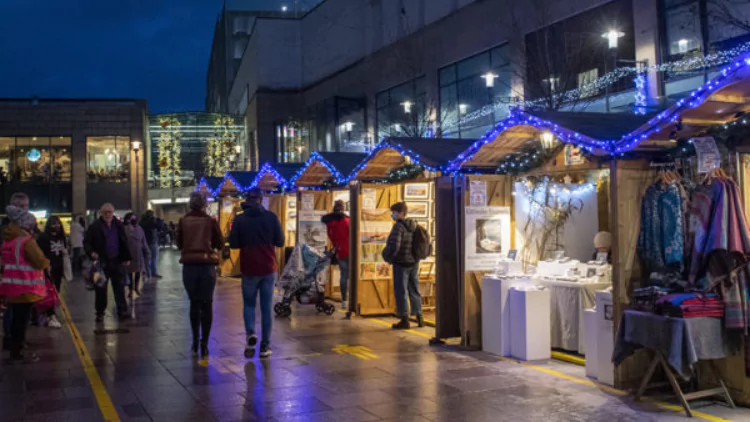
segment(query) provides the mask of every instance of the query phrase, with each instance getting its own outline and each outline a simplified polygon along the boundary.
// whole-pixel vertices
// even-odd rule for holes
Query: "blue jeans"
[[[407,292],[408,294],[408,302],[410,303],[411,315],[422,315],[422,298],[419,289],[418,264],[411,267],[402,267],[397,265],[393,265],[394,283],[394,290],[398,317],[409,317],[409,307],[407,307]]]
[[[158,273],[158,265],[159,249],[159,245],[158,241],[149,245],[150,253],[150,261],[147,266],[151,277],[155,277]]]
[[[348,288],[349,266],[349,257],[345,258],[339,258],[340,285],[341,299],[342,301],[346,301],[348,297]]]
[[[247,336],[255,334],[255,328],[256,306],[258,293],[260,293],[261,323],[262,336],[261,341],[262,346],[270,344],[270,338],[272,326],[272,305],[274,286],[276,276],[276,272],[269,275],[263,276],[242,277],[242,290],[244,306],[244,321]]]

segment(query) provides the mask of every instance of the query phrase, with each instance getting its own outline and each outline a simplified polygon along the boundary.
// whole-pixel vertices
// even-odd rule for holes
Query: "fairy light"
[[[312,164],[316,162],[322,165],[331,175],[333,177],[336,184],[341,185],[348,183],[348,178],[343,175],[340,171],[327,160],[318,152],[314,150],[311,154],[309,158],[304,164],[302,168],[290,179],[287,187],[290,189],[294,189],[298,180],[302,177]]]

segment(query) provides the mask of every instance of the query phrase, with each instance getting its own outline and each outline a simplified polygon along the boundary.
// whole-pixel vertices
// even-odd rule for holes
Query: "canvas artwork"
[[[430,195],[430,185],[427,183],[415,183],[411,184],[406,184],[404,187],[404,200],[425,200],[429,199]]]
[[[430,203],[425,201],[426,202],[406,202],[408,210],[408,217],[415,218],[425,218],[429,217],[430,213]]]

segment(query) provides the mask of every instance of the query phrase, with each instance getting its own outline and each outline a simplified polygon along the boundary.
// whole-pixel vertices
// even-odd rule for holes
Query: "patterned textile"
[[[666,185],[658,183],[651,186],[646,190],[642,204],[641,229],[638,241],[638,251],[641,258],[646,264],[649,272],[663,270],[669,267],[675,267],[682,270],[684,259],[685,228],[682,193],[678,185],[674,183]]]

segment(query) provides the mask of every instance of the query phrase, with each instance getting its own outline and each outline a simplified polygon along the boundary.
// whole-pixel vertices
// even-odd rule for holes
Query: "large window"
[[[0,183],[5,184],[12,182],[45,184],[71,181],[71,137],[53,136],[55,137],[0,137]]]
[[[277,160],[281,163],[285,163],[304,162],[309,156],[309,131],[300,121],[290,121],[282,124],[277,124],[275,129]]]
[[[504,45],[484,52],[443,68],[439,71],[440,89],[440,121],[444,137],[461,138],[471,139],[481,137],[492,127],[493,123],[502,119],[507,115],[509,104],[511,100],[511,77],[508,47]],[[497,108],[491,113],[466,121],[464,116],[496,103],[505,105]],[[488,81],[488,77],[493,80]]]
[[[429,136],[431,131],[435,129],[431,113],[433,105],[427,104],[426,95],[426,77],[422,76],[377,94],[376,100],[377,114],[377,142],[388,136],[419,137]]]
[[[86,146],[87,162],[87,178],[89,183],[107,182],[112,183],[125,183],[129,181],[130,173],[130,138],[119,136],[106,136],[104,137],[88,137]]]
[[[694,57],[701,57],[707,53],[711,53],[732,48],[743,42],[750,41],[747,30],[750,19],[750,2],[746,1],[726,0],[661,0],[662,12],[664,23],[664,60],[671,61]]]

